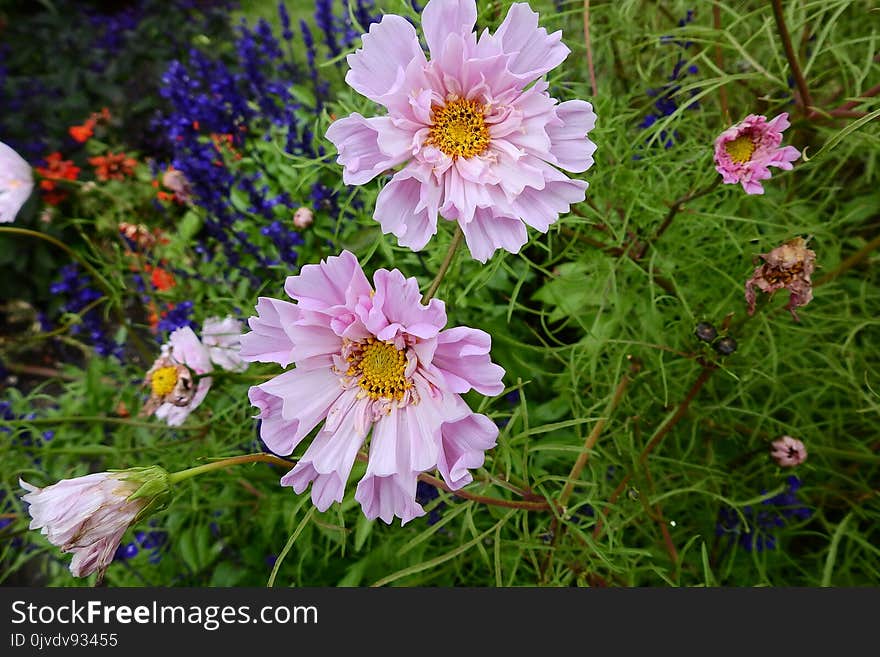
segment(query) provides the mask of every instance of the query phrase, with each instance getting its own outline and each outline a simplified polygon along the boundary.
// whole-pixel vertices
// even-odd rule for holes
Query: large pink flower
[[[367,437],[371,433],[368,466],[355,494],[367,517],[391,523],[396,515],[404,523],[425,513],[415,498],[418,473],[437,468],[452,490],[471,482],[470,469],[482,466],[485,451],[493,446],[499,430],[487,417],[472,412],[460,395],[471,389],[490,396],[501,393],[504,370],[490,361],[490,335],[465,326],[442,330],[447,321],[444,303],[436,299],[423,306],[416,279],[406,279],[399,270],[376,270],[372,288],[353,253],[345,251],[318,264],[304,266],[299,275],[287,278],[285,292],[298,303],[261,297],[256,307],[259,316],[248,319],[252,331],[242,337],[241,357],[249,361],[272,362],[296,367],[248,391],[252,404],[260,409],[261,438],[272,451],[287,456],[321,421],[325,422],[291,472],[280,481],[300,494],[312,483],[312,499],[320,511],[341,500],[354,462]]]
[[[398,165],[404,165],[379,194],[374,215],[385,233],[394,233],[400,244],[420,251],[437,231],[437,216],[459,222],[473,257],[484,263],[498,247],[516,253],[527,240],[526,224],[542,232],[585,196],[587,182],[568,178],[560,169],[581,174],[592,165],[595,146],[586,136],[597,120],[590,103],[578,99],[561,103],[547,94],[548,83],[540,78],[564,60],[570,50],[561,43],[561,31],[550,34],[538,25],[538,15],[523,3],[514,4],[494,35],[485,30],[478,38],[474,30],[477,12],[474,0],[431,0],[422,12],[422,26],[431,57],[428,61],[412,25],[399,15],[386,15],[363,36],[363,47],[347,57],[350,69],[345,79],[354,90],[387,108],[387,115],[368,119],[357,113],[332,123],[326,136],[336,145],[345,183],[359,185]]]
[[[800,152],[792,146],[780,147],[783,131],[790,126],[787,113],[783,113],[768,122],[765,116],[749,115],[742,122],[727,129],[716,139],[714,157],[716,169],[722,176],[724,183],[731,184],[740,183],[747,194],[763,194],[764,190],[760,181],[771,178],[771,173],[768,167],[777,167],[784,170],[789,170],[793,168],[792,162],[800,156]]]

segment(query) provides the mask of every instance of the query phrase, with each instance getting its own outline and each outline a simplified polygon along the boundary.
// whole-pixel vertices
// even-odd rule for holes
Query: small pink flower
[[[243,323],[239,320],[232,317],[221,319],[214,317],[204,319],[202,331],[202,344],[207,348],[209,356],[213,364],[229,371],[241,372],[247,369],[248,364],[240,358],[240,341],[243,330]]]
[[[802,237],[797,237],[774,249],[770,253],[758,255],[764,262],[754,270],[752,277],[745,283],[745,295],[747,302],[749,315],[754,314],[756,299],[755,288],[769,294],[781,289],[789,290],[789,301],[786,307],[796,321],[800,321],[795,308],[807,305],[813,297],[811,276],[815,268],[815,252],[806,247],[806,242]]]
[[[240,372],[247,368],[247,362],[240,357],[242,322],[229,316],[223,319],[212,317],[204,321],[202,341],[189,326],[178,328],[170,334],[168,342],[163,345],[160,357],[155,361],[146,375],[144,384],[151,389],[150,397],[141,410],[140,416],[154,415],[172,426],[179,426],[198,407],[208,394],[212,381],[210,377],[197,376],[212,372],[215,365],[225,370]]]
[[[30,529],[37,529],[64,552],[74,552],[69,571],[76,577],[84,577],[97,571],[100,578],[113,559],[115,552],[126,529],[162,499],[168,490],[167,472],[157,466],[114,472],[103,472],[61,481],[44,488],[38,488],[20,479],[20,486],[29,492],[21,498],[28,504],[31,517]]]
[[[772,166],[787,170],[793,169],[792,162],[801,155],[796,148],[789,146],[781,148],[782,132],[790,126],[787,113],[783,113],[768,122],[765,116],[757,115],[749,115],[740,123],[727,129],[716,139],[714,157],[716,169],[723,177],[723,182],[729,184],[740,183],[747,194],[763,194],[764,190],[760,182],[771,177],[768,167]]]
[[[28,199],[33,188],[33,179],[31,166],[11,148],[0,141],[0,223],[6,223],[14,221],[18,212]]]
[[[402,16],[387,14],[363,36],[363,47],[347,57],[350,68],[345,80],[354,90],[386,108],[387,115],[367,118],[357,113],[333,122],[326,136],[336,146],[345,184],[360,185],[402,164],[377,197],[374,216],[385,233],[394,233],[401,245],[420,251],[437,231],[437,215],[460,224],[472,256],[483,263],[499,248],[515,253],[527,242],[526,224],[543,233],[573,204],[583,201],[588,183],[568,178],[561,170],[580,174],[591,167],[596,146],[587,137],[597,120],[590,103],[578,99],[560,103],[547,93],[549,84],[541,78],[565,59],[570,51],[561,41],[561,32],[547,33],[526,3],[513,4],[495,34],[473,32],[478,12],[474,0],[430,0],[422,13],[422,27],[431,58],[427,60],[414,27]]]
[[[793,467],[801,464],[807,459],[807,452],[805,446],[801,441],[786,435],[772,442],[771,447],[771,455],[780,467]]]
[[[151,388],[151,397],[141,410],[141,416],[152,415],[164,420],[170,426],[180,426],[194,409],[198,407],[207,395],[211,385],[211,378],[198,378],[197,383],[193,374],[200,375],[213,371],[209,350],[199,339],[190,327],[186,326],[177,329],[170,334],[168,343],[162,346],[162,354],[147,373],[144,384]]]
[[[251,332],[243,336],[241,356],[246,360],[297,366],[249,390],[249,399],[260,410],[261,438],[273,452],[288,456],[317,425],[324,423],[292,471],[280,481],[300,494],[311,484],[311,497],[320,511],[343,499],[346,484],[359,450],[371,433],[367,468],[355,495],[368,519],[380,518],[390,524],[395,516],[405,523],[425,512],[415,499],[418,474],[436,467],[451,489],[458,489],[473,480],[469,470],[482,465],[485,451],[493,446],[499,430],[489,418],[472,412],[460,395],[472,389],[489,396],[501,393],[504,370],[490,361],[491,336],[482,331],[462,326],[443,330],[447,320],[444,303],[435,299],[423,306],[416,279],[406,279],[399,270],[376,270],[371,286],[353,253],[346,251],[317,265],[304,265],[299,275],[288,277],[284,289],[297,303],[261,297],[256,307],[259,316],[249,318]]]

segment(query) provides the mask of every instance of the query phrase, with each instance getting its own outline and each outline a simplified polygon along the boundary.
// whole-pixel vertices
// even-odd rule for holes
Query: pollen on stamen
[[[461,157],[468,158],[484,153],[490,142],[490,136],[484,117],[486,107],[479,102],[462,98],[454,98],[442,107],[433,107],[433,123],[426,142],[453,158]]]
[[[151,380],[151,388],[154,394],[159,397],[163,397],[172,392],[178,380],[178,376],[177,369],[173,366],[168,366],[157,369],[152,375]]]
[[[733,162],[737,164],[744,164],[750,160],[756,148],[755,144],[751,137],[746,134],[726,143],[724,147]]]
[[[407,364],[406,351],[398,349],[392,344],[368,338],[355,353],[352,364],[346,372],[346,376],[359,378],[357,384],[362,390],[361,394],[375,400],[383,398],[401,400],[406,392],[412,385],[407,379],[405,372]]]

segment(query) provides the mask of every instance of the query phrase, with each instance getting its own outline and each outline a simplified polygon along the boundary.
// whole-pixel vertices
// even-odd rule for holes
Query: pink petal
[[[256,417],[260,419],[260,438],[271,451],[280,455],[290,454],[295,446],[290,445],[289,435],[297,428],[298,420],[285,420],[282,416],[283,398],[266,392],[257,386],[253,386],[249,389],[248,396],[251,404],[261,410]]]
[[[28,199],[32,191],[34,182],[31,168],[25,160],[9,146],[0,141],[0,224],[14,221],[20,209]]]
[[[299,442],[325,417],[342,394],[339,378],[330,368],[309,370],[297,368],[280,375],[258,386],[252,387],[249,396],[253,404],[261,408],[261,416],[274,417],[278,409],[277,401],[268,399],[274,397],[281,399],[281,419],[286,424],[283,440],[268,437],[277,426],[277,421],[267,428],[266,438],[273,440],[273,445],[266,444],[278,455],[289,455]]]
[[[434,467],[437,461],[440,442],[440,428],[443,421],[440,407],[435,399],[426,390],[419,390],[421,396],[420,403],[413,405],[409,405],[401,409],[399,427],[400,434],[397,439],[407,441],[409,469],[405,470],[398,469],[398,473],[402,474],[408,471],[420,472],[428,470]]]
[[[422,65],[426,64],[425,56],[419,43],[415,28],[403,17],[392,14],[386,14],[379,23],[374,23],[369,27],[369,32],[362,37],[363,47],[346,57],[350,68],[345,80],[352,88],[373,101],[383,103],[384,98],[397,92],[406,93],[406,89],[401,89],[407,67],[414,59],[419,60]]]
[[[568,171],[579,173],[585,171],[592,166],[594,162],[592,156],[596,149],[596,145],[585,136],[595,127],[596,116],[590,103],[582,100],[572,100],[560,104],[556,109],[556,115],[561,120],[562,125],[548,125],[547,131],[552,143],[550,151],[555,159],[553,163]]]
[[[439,58],[442,54],[448,36],[453,34],[462,36],[471,35],[478,15],[475,0],[430,0],[422,12],[422,27],[432,58]]]
[[[242,327],[241,321],[228,315],[223,319],[212,317],[204,319],[202,330],[202,341],[208,351],[213,364],[230,371],[242,372],[247,369],[247,363],[243,361],[240,355]]]
[[[493,216],[491,208],[478,208],[475,213],[473,219],[468,223],[459,222],[464,234],[467,245],[473,258],[483,263],[487,261],[498,248],[502,248],[512,253],[517,253],[522,246],[528,241],[526,227],[520,219],[503,216]]]
[[[455,393],[464,393],[473,388],[482,394],[494,396],[500,394],[504,388],[502,380],[506,370],[490,361],[491,338],[487,332],[467,327],[457,327],[440,332],[438,336],[436,349],[431,363],[442,371],[448,390]]]
[[[185,365],[198,374],[203,374],[213,370],[209,352],[189,326],[185,326],[177,329],[169,335],[169,342],[173,359],[179,363]]]
[[[365,322],[368,329],[380,340],[393,340],[401,333],[415,336],[424,340],[435,337],[447,322],[444,302],[433,298],[427,306],[421,304],[421,294],[417,280],[413,277],[406,279],[399,270],[378,269],[374,274],[375,294],[373,298],[373,305]]]
[[[560,214],[568,213],[571,205],[583,201],[588,184],[584,181],[570,179],[560,172],[547,165],[545,172],[546,182],[543,191],[527,187],[522,192],[512,203],[513,209],[518,216],[531,227],[542,232],[546,232],[551,224],[555,223],[558,219]]]
[[[316,507],[323,512],[335,501],[340,503],[344,496],[345,485],[350,474],[354,461],[366,435],[365,429],[359,426],[360,405],[351,403],[353,397],[347,396],[348,408],[341,411],[342,417],[334,430],[328,430],[327,426],[317,435],[292,471],[281,479],[282,486],[292,486],[295,492],[302,493],[310,483],[314,482],[312,488],[312,500]]]
[[[288,327],[292,328],[299,317],[299,311],[296,305],[288,302],[265,297],[260,297],[256,306],[257,316],[248,318],[248,322],[251,332],[242,335],[240,356],[244,361],[273,362],[285,367],[293,361],[293,344],[287,331]]]
[[[500,42],[505,53],[515,53],[509,64],[509,70],[525,84],[537,78],[562,63],[570,51],[561,41],[562,33],[558,31],[548,35],[546,29],[538,26],[538,15],[526,3],[517,3],[511,6],[505,19],[496,31],[494,36]]]
[[[365,516],[369,519],[381,518],[386,524],[391,524],[395,516],[401,518],[401,526],[415,518],[425,515],[425,511],[416,501],[417,473],[409,473],[405,475],[396,474],[389,476],[381,476],[368,474],[358,484],[355,499],[360,502]]]
[[[396,174],[382,190],[377,198],[374,216],[380,223],[383,233],[396,235],[400,244],[408,247],[415,251],[421,250],[437,231],[437,218],[441,189],[438,185],[429,179],[424,182],[417,178],[412,170],[404,169]]]
[[[407,160],[411,156],[413,136],[411,132],[397,128],[389,117],[375,117],[367,119],[357,113],[331,123],[325,136],[336,146],[338,152],[337,163],[343,165],[343,181],[350,185],[362,185],[381,173]]]
[[[290,332],[294,346],[292,352],[293,358],[299,368],[302,362],[310,359],[309,368],[325,363],[329,365],[331,361],[327,358],[316,358],[321,356],[325,357],[340,353],[343,341],[328,325],[298,325],[291,327]]]
[[[473,478],[469,470],[481,467],[485,459],[485,451],[493,447],[496,443],[499,428],[487,417],[481,414],[471,413],[463,419],[449,423],[444,423],[442,427],[442,444],[438,459],[437,467],[444,480],[451,489],[456,490],[471,482]]]
[[[301,309],[329,312],[340,307],[353,306],[359,296],[369,296],[372,290],[354,254],[346,250],[338,256],[332,256],[318,264],[303,265],[298,275],[288,277],[285,284],[285,292],[296,301]]]

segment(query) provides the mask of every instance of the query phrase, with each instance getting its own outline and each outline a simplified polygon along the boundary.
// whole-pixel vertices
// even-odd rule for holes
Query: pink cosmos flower
[[[753,274],[745,283],[745,296],[748,306],[748,315],[755,313],[756,297],[755,288],[770,295],[784,288],[789,291],[789,301],[786,306],[795,321],[800,321],[795,308],[807,305],[813,298],[811,275],[814,271],[816,254],[813,250],[806,248],[806,241],[799,236],[764,254],[758,254],[763,263],[754,270]]]
[[[228,316],[222,319],[214,317],[206,318],[203,323],[202,334],[202,343],[207,348],[209,356],[212,362],[223,369],[231,371],[241,372],[247,369],[248,364],[240,358],[240,341],[244,326],[240,320]]]
[[[805,446],[801,441],[786,435],[772,442],[771,447],[771,455],[780,467],[793,467],[801,464],[807,459],[807,452]]]
[[[731,184],[740,183],[747,194],[763,194],[764,190],[760,181],[771,178],[770,165],[787,171],[793,168],[792,162],[800,156],[800,152],[792,146],[780,147],[783,131],[789,127],[788,113],[783,113],[768,122],[765,116],[757,115],[749,115],[742,122],[727,129],[716,139],[714,159],[717,171],[722,175],[724,183]]]
[[[418,473],[437,468],[451,489],[458,489],[473,480],[469,470],[483,465],[485,451],[494,446],[499,429],[486,416],[473,413],[460,396],[472,388],[483,395],[500,394],[504,370],[490,361],[490,335],[465,326],[443,330],[447,320],[444,303],[435,299],[423,306],[416,278],[406,279],[399,270],[376,270],[371,287],[354,254],[346,251],[319,264],[303,266],[300,275],[288,277],[284,291],[298,303],[261,297],[256,307],[259,316],[249,318],[250,332],[242,337],[241,357],[247,360],[297,366],[249,391],[250,400],[260,411],[262,439],[273,452],[288,456],[317,425],[324,423],[296,465],[280,482],[301,494],[312,483],[312,501],[323,512],[335,501],[340,503],[356,456],[371,432],[368,464],[355,495],[368,519],[379,518],[390,524],[395,516],[405,523],[425,512],[415,499]]]
[[[63,480],[42,489],[20,479],[20,486],[29,492],[21,498],[28,504],[31,517],[30,529],[37,529],[64,552],[74,552],[69,568],[74,577],[84,577],[96,571],[101,577],[113,558],[125,530],[168,492],[167,472],[157,466],[147,468],[133,468],[127,471],[94,473],[86,476]]]
[[[33,178],[31,168],[26,161],[22,158],[11,148],[0,141],[0,223],[13,222],[17,214],[29,197],[33,188]]]
[[[516,253],[527,241],[526,224],[544,233],[573,204],[584,200],[587,182],[568,178],[560,169],[581,174],[591,166],[596,145],[585,137],[597,120],[590,103],[578,99],[560,103],[547,93],[548,83],[539,78],[562,62],[570,51],[561,41],[561,31],[550,34],[538,24],[538,15],[524,3],[513,4],[494,35],[485,30],[478,38],[474,30],[477,12],[474,0],[430,0],[422,14],[422,28],[432,59],[426,59],[414,27],[402,17],[388,13],[363,36],[363,47],[347,57],[350,68],[345,80],[354,90],[386,108],[387,115],[367,118],[357,113],[333,122],[326,135],[336,145],[345,183],[359,185],[392,168],[403,165],[379,194],[374,215],[385,233],[395,234],[400,244],[420,251],[437,231],[437,216],[459,222],[472,256],[483,263],[499,248]]]
[[[195,382],[193,374],[200,375],[213,371],[209,350],[199,339],[190,327],[186,326],[177,329],[170,334],[168,343],[162,346],[162,354],[147,373],[145,384],[151,388],[151,397],[141,410],[141,415],[153,415],[164,420],[170,426],[180,426],[194,409],[198,407],[207,395],[211,385],[211,378],[200,378]]]

